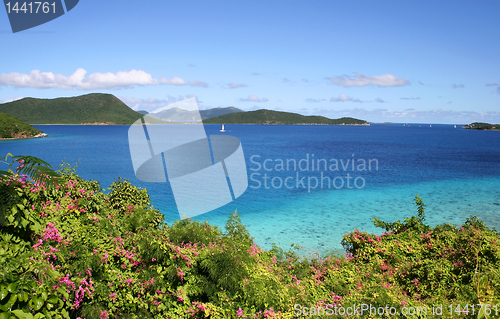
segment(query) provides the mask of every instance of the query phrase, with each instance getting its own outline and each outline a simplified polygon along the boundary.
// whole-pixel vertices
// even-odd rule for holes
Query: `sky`
[[[37,27],[12,34],[6,11],[0,11],[0,104],[24,97],[49,98],[76,96],[91,93],[112,93],[133,109],[150,111],[193,96],[197,99],[200,109],[233,106],[244,110],[269,109],[336,118],[348,116],[375,122],[463,124],[478,121],[500,124],[500,1],[339,1],[335,0],[239,1],[111,1],[81,0],[75,8],[61,17]]]

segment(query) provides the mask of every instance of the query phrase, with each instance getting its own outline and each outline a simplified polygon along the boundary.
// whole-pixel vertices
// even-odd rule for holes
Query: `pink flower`
[[[59,243],[63,242],[62,241],[62,239],[60,235],[59,230],[55,227],[55,223],[48,223],[46,228],[43,231],[43,238],[44,240],[48,240],[48,239],[56,241]]]
[[[237,317],[247,317],[243,314],[243,310],[240,308],[239,308],[236,314]]]
[[[181,269],[177,269],[177,275],[180,276],[181,280],[182,283],[183,279],[183,278],[185,274],[184,273]]]
[[[33,245],[32,248],[36,251],[39,249],[37,248],[43,244],[43,240],[41,239],[39,239],[37,244]]]

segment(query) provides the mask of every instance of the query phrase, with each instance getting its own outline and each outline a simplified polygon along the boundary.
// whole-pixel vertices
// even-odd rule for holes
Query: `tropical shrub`
[[[425,205],[417,194],[417,216],[390,223],[374,219],[374,223],[386,231],[381,235],[355,231],[344,235],[342,243],[346,249],[345,254],[333,254],[316,258],[303,258],[300,249],[286,251],[278,247],[265,251],[258,247],[235,213],[231,215],[224,229],[187,219],[168,225],[163,222],[163,215],[151,205],[147,191],[133,186],[127,180],[117,179],[106,193],[96,181],[82,180],[72,167],[65,163],[56,174],[45,162],[29,157],[10,157],[5,159],[9,166],[0,179],[0,318],[295,318],[308,315],[343,317],[349,307],[357,310],[351,317],[368,318],[389,317],[368,312],[360,313],[364,306],[427,309],[427,314],[409,314],[407,318],[432,318],[432,308],[443,304],[443,317],[498,317],[500,289],[500,235],[473,216],[461,226],[447,224],[431,227],[425,224]],[[470,308],[472,304],[486,304],[492,307]]]

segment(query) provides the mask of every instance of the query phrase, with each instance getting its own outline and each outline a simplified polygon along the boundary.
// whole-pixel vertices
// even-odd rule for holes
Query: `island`
[[[367,126],[371,124],[366,121],[347,117],[336,119],[332,119],[321,116],[306,116],[295,113],[276,111],[263,109],[254,111],[233,113],[207,119],[203,120],[203,124],[251,124],[274,125],[360,125]]]
[[[16,118],[4,113],[0,112],[0,140],[9,139],[32,138],[44,137],[48,135],[38,129]]]
[[[11,102],[0,104],[0,111],[17,118],[24,122],[31,124],[89,124],[124,125],[131,124],[143,116],[129,107],[116,97],[110,94],[91,93],[82,96],[58,98],[53,99],[25,98]]]
[[[464,125],[463,128],[465,128],[469,130],[500,130],[500,124],[492,124],[479,122],[475,122],[467,125]]]

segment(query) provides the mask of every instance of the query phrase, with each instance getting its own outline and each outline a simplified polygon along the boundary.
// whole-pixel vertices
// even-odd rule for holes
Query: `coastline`
[[[212,123],[190,122],[170,122],[166,123],[144,123],[150,125],[181,124],[192,124],[215,125],[227,124],[234,125],[313,125],[336,126],[370,126],[372,123],[355,124],[351,124],[341,123],[337,124],[315,123],[297,123],[293,124],[277,123]],[[113,126],[130,125],[134,124],[125,124],[103,123],[76,123],[74,124],[29,124],[32,125],[55,125],[64,126],[76,125],[93,126],[91,125],[98,126]]]
[[[34,136],[26,137],[22,137],[4,138],[0,138],[0,141],[5,140],[15,140],[28,139],[39,138],[48,137],[48,134],[44,133],[40,133]]]

